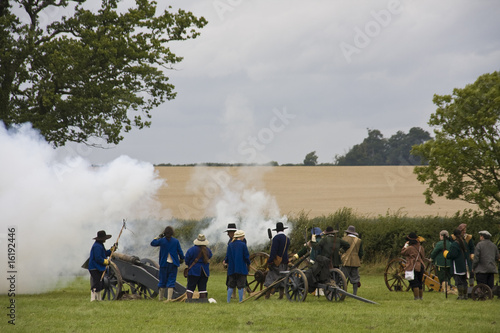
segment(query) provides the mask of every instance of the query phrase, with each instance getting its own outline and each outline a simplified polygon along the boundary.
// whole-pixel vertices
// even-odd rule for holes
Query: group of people
[[[323,231],[317,227],[311,228],[311,240],[304,244],[303,248],[291,257],[290,260],[292,262],[309,253],[309,261],[312,265],[311,269],[319,281],[329,280],[331,268],[340,268],[349,282],[353,285],[353,294],[356,296],[358,289],[361,285],[359,271],[363,254],[362,242],[354,226],[350,225],[345,232],[342,238],[338,236],[338,231],[329,226]],[[268,272],[263,286],[268,287],[265,297],[267,300],[277,289],[279,292],[279,299],[282,299],[284,294],[284,281],[278,282],[281,277],[280,271],[287,271],[289,266],[288,249],[291,240],[285,235],[284,230],[287,228],[281,222],[277,222],[275,230],[277,233],[272,240],[270,255],[268,261]]]
[[[202,233],[193,242],[194,246],[190,247],[184,256],[179,240],[174,237],[174,230],[171,226],[167,226],[162,233],[152,240],[150,246],[159,247],[159,279],[158,288],[160,301],[166,300],[172,302],[174,293],[179,266],[184,262],[187,267],[187,279],[186,296],[188,300],[193,298],[194,291],[198,288],[199,299],[208,299],[207,284],[210,274],[209,266],[212,253],[208,246],[209,242]],[[240,302],[243,300],[244,290],[250,264],[249,253],[246,243],[244,230],[237,230],[235,223],[230,223],[226,231],[230,239],[229,239],[226,256],[224,262],[228,270],[228,277],[226,282],[228,289],[228,303],[234,290],[237,289]],[[91,278],[91,301],[99,300],[103,286],[102,276],[106,268],[110,263],[109,258],[118,246],[117,242],[107,251],[104,246],[104,242],[112,236],[102,230],[97,233],[90,254],[88,268]]]
[[[430,257],[437,269],[437,277],[444,288],[451,283],[451,277],[454,278],[459,300],[468,300],[468,287],[474,285],[474,276],[478,283],[487,284],[492,290],[494,286],[494,274],[498,272],[497,264],[500,259],[498,247],[491,240],[491,233],[486,230],[479,231],[480,241],[475,246],[472,235],[467,234],[467,224],[460,224],[453,232],[450,238],[448,231],[442,230],[439,235],[440,241],[436,243]],[[406,242],[400,253],[406,258],[405,270],[409,272],[414,271],[414,279],[409,281],[415,300],[422,300],[423,294],[423,284],[422,279],[425,269],[425,253],[422,243],[422,238],[412,231],[406,238]]]
[[[284,295],[284,283],[281,272],[288,270],[291,263],[308,253],[313,270],[317,267],[325,267],[329,270],[333,268],[340,268],[346,278],[347,282],[352,284],[353,294],[356,295],[361,284],[359,270],[363,254],[363,244],[354,226],[349,226],[342,237],[330,226],[323,231],[319,227],[312,228],[310,241],[298,252],[289,258],[290,239],[285,233],[286,226],[281,222],[277,222],[267,263],[268,269],[264,284],[267,289],[265,297],[267,299],[278,290],[280,300]],[[440,240],[435,246],[430,256],[437,269],[437,275],[440,283],[449,284],[452,276],[458,291],[458,299],[468,299],[468,286],[474,283],[474,274],[478,283],[484,283],[493,289],[494,281],[494,274],[498,272],[497,263],[500,259],[498,247],[491,240],[491,234],[485,230],[479,232],[480,242],[475,246],[471,235],[467,234],[467,224],[460,224],[453,232],[452,237],[445,229],[440,232]],[[208,246],[209,242],[202,233],[193,242],[193,246],[184,254],[179,242],[174,236],[174,229],[167,225],[164,232],[151,241],[151,246],[160,247],[159,260],[159,299],[163,300],[166,292],[166,301],[172,301],[179,267],[184,261],[187,267],[187,299],[191,299],[197,287],[200,299],[207,299],[207,283],[210,275],[209,264],[212,253]],[[229,238],[226,254],[223,263],[227,270],[227,302],[229,303],[234,293],[242,301],[249,271],[250,261],[244,230],[237,230],[235,223],[230,223],[225,231]],[[413,271],[413,278],[409,282],[415,300],[423,300],[423,276],[425,269],[425,251],[422,245],[423,239],[412,231],[406,238],[406,242],[401,251],[406,260],[405,270],[409,272]],[[104,247],[104,242],[112,236],[102,230],[98,232],[91,250],[88,267],[91,277],[91,300],[99,300],[100,292],[103,288],[102,276],[109,262],[108,256],[117,249],[117,242],[107,251]]]

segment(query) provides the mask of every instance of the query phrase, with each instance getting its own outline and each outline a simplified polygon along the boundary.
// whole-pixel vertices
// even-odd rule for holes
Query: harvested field
[[[302,166],[280,167],[157,167],[160,177],[165,179],[168,185],[159,191],[158,197],[164,209],[170,209],[174,217],[181,219],[197,219],[213,216],[212,208],[222,188],[230,188],[234,191],[249,189],[264,192],[275,198],[281,213],[291,216],[303,210],[311,217],[328,215],[344,207],[352,208],[357,214],[371,217],[399,211],[410,216],[451,216],[457,211],[475,207],[459,200],[452,201],[437,197],[434,205],[425,204],[423,193],[427,186],[418,182],[411,166],[359,166],[355,167],[323,166],[308,167]]]

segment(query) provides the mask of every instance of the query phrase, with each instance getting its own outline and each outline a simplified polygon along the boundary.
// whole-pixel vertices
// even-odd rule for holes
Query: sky
[[[411,127],[420,127],[433,133],[427,123],[436,106],[431,102],[434,94],[444,95],[473,82],[480,76],[500,69],[500,3],[494,0],[474,1],[453,0],[435,1],[384,0],[354,1],[311,0],[307,1],[285,0],[181,0],[167,2],[175,9],[180,8],[206,18],[209,22],[197,39],[172,43],[171,49],[185,60],[166,73],[178,94],[175,100],[166,102],[153,111],[151,127],[124,133],[125,139],[116,146],[92,149],[82,145],[70,144],[57,150],[60,157],[80,156],[96,164],[106,164],[122,155],[154,164],[166,163],[181,164],[216,162],[223,163],[302,163],[308,153],[315,151],[320,163],[333,163],[336,155],[343,155],[367,136],[367,129],[379,129],[387,139],[398,131],[408,132]],[[167,3],[159,0],[158,9],[165,10]]]

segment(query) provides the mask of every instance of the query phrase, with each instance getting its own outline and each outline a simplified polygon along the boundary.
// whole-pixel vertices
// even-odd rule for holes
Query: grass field
[[[358,295],[379,303],[375,305],[365,303],[349,298],[342,302],[329,302],[323,297],[308,296],[304,302],[290,302],[273,296],[269,299],[249,300],[239,305],[235,299],[231,304],[226,304],[225,271],[212,271],[208,286],[209,296],[217,300],[217,304],[166,303],[155,300],[138,300],[89,302],[88,276],[79,277],[69,285],[48,293],[37,295],[20,295],[16,297],[16,326],[7,324],[8,298],[4,295],[0,296],[3,312],[0,331],[36,332],[232,332],[236,331],[251,332],[338,332],[447,332],[451,331],[472,332],[500,332],[500,300],[496,298],[488,301],[457,301],[455,296],[451,295],[446,299],[444,294],[436,292],[424,292],[424,301],[414,301],[411,292],[391,292],[385,287],[383,275],[361,272],[362,282]],[[178,282],[185,284],[185,279],[179,275]]]
[[[212,208],[223,189],[234,189],[241,192],[242,189],[253,189],[267,193],[276,200],[281,214],[293,215],[303,211],[308,213],[309,217],[326,216],[344,207],[352,208],[358,214],[369,216],[376,216],[399,211],[410,216],[451,216],[459,210],[474,207],[460,200],[453,201],[438,197],[434,205],[426,205],[423,194],[426,186],[418,182],[411,166],[369,166],[349,167],[329,166],[257,167],[157,167],[160,177],[165,179],[168,185],[159,191],[158,198],[164,209],[170,209],[173,217],[184,219],[200,219],[213,214]]]

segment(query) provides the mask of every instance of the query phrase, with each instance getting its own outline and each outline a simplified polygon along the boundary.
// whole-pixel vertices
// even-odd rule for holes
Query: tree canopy
[[[449,199],[459,199],[477,205],[483,212],[488,213],[498,214],[500,207],[500,137],[499,132],[500,110],[500,72],[481,75],[473,84],[468,85],[461,89],[453,89],[452,95],[434,96],[433,101],[438,108],[430,117],[429,125],[436,127],[434,139],[415,147],[411,153],[423,158],[428,161],[428,165],[415,167],[414,171],[417,175],[418,180],[428,185],[425,195],[427,204],[434,204],[433,195],[444,196]]]
[[[335,165],[353,166],[360,165],[413,165],[420,164],[420,158],[409,155],[413,145],[420,144],[432,138],[429,133],[418,127],[413,127],[407,134],[402,131],[399,131],[388,139],[384,138],[382,133],[376,129],[368,129],[368,137],[364,139],[362,143],[354,146],[344,155],[335,155]]]
[[[196,38],[199,34],[198,30],[208,23],[203,17],[197,18],[190,12],[179,10],[175,13],[165,12],[158,14],[156,1],[136,0],[135,7],[126,9],[119,8],[119,0],[103,0],[100,9],[95,12],[85,8],[86,0],[48,0],[38,1],[16,0],[1,0],[0,5],[0,118],[8,128],[29,121],[50,142],[57,146],[63,145],[68,141],[89,143],[90,139],[97,137],[109,144],[116,144],[123,139],[122,131],[127,132],[134,126],[140,129],[150,126],[151,110],[166,101],[175,98],[174,87],[163,72],[183,59],[171,51],[166,43]],[[46,22],[58,9],[72,12],[72,16],[62,16],[51,22]]]
[[[305,158],[303,162],[305,166],[313,166],[317,165],[317,161],[318,157],[316,154],[316,151],[315,151],[308,153],[305,157]]]

